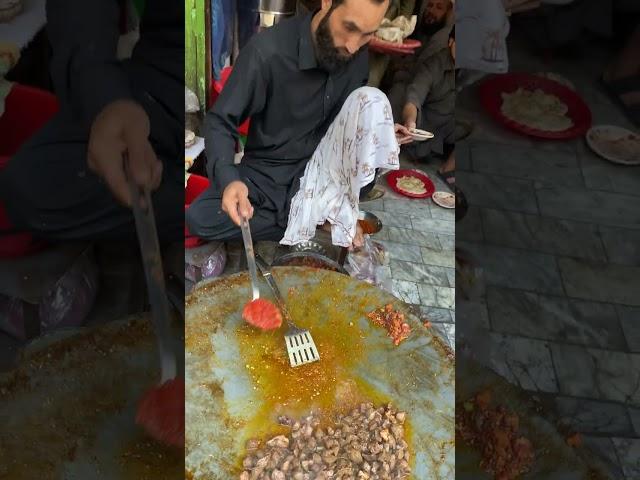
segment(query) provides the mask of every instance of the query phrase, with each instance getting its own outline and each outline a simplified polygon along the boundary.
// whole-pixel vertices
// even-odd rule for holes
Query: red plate
[[[559,83],[549,79],[526,73],[510,73],[491,77],[480,86],[480,99],[485,109],[500,123],[506,127],[523,134],[544,139],[571,139],[584,135],[591,126],[592,118],[590,110],[584,101],[571,89]],[[568,116],[573,120],[574,126],[566,130],[558,132],[545,131],[529,127],[507,118],[501,111],[502,99],[501,94],[514,92],[521,87],[528,90],[540,89],[545,93],[554,95],[568,106]]]
[[[390,187],[396,192],[402,195],[412,198],[430,198],[435,191],[435,187],[430,178],[423,174],[414,170],[403,169],[405,170],[401,170],[393,171],[386,176],[387,181]],[[403,191],[396,186],[397,179],[404,176],[408,176],[420,179],[424,184],[427,191],[422,194],[415,194]]]
[[[380,53],[390,53],[409,54],[413,54],[415,49],[418,48],[422,45],[420,41],[412,39],[405,39],[402,44],[385,41],[374,37],[369,44],[369,50]]]

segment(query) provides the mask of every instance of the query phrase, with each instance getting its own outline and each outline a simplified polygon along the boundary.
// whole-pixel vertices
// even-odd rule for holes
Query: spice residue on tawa
[[[493,395],[490,390],[486,389],[479,392],[471,399],[465,402],[457,409],[455,426],[456,432],[465,443],[478,450],[482,457],[480,467],[494,478],[498,480],[514,480],[529,472],[534,461],[535,453],[531,441],[527,438],[520,434],[520,418],[518,414],[509,410],[503,405],[493,406]]]
[[[409,324],[405,321],[405,317],[404,313],[394,310],[392,303],[385,306],[375,310],[367,314],[367,316],[373,323],[386,329],[388,336],[392,338],[394,345],[396,346],[409,337],[411,330]]]
[[[157,480],[177,478],[184,474],[184,450],[173,448],[168,448],[152,440],[145,436],[140,435],[123,445],[122,450],[118,457],[118,462],[121,469],[122,480],[159,479]]]

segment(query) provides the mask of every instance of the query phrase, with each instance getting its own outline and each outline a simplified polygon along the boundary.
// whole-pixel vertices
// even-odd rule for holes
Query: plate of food
[[[439,207],[450,209],[454,209],[456,205],[456,197],[454,193],[443,191],[437,191],[433,193],[431,198]]]
[[[599,125],[591,128],[586,135],[586,141],[590,148],[596,153],[602,157],[612,162],[624,165],[640,165],[640,135],[624,128],[618,126],[608,125]]]
[[[427,198],[431,196],[435,190],[435,186],[431,179],[426,175],[415,170],[405,169],[390,172],[386,177],[388,184],[393,190],[402,195],[412,198]]]
[[[391,478],[426,480],[453,478],[455,466],[454,423],[454,356],[441,337],[412,314],[409,307],[377,287],[334,272],[309,268],[273,267],[271,271],[285,300],[288,312],[298,327],[309,330],[319,352],[321,360],[294,368],[289,365],[284,339],[287,326],[264,333],[244,323],[240,315],[244,304],[253,297],[247,272],[200,283],[186,300],[185,341],[186,416],[185,477],[194,480],[330,478],[368,478],[377,477],[374,471],[388,470]],[[261,281],[261,297],[271,299],[267,285]],[[352,448],[357,439],[360,448]]]
[[[409,130],[410,133],[414,141],[424,141],[430,139],[434,137],[434,134],[425,130],[417,129],[418,128],[414,128]]]
[[[584,135],[590,127],[592,119],[590,109],[575,91],[553,80],[536,75],[520,73],[510,73],[491,77],[480,86],[481,101],[484,107],[499,123],[517,132],[534,137],[548,139],[571,139]]]

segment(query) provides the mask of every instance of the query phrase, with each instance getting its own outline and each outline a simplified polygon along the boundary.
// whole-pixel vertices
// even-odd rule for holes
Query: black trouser
[[[0,171],[0,197],[5,204],[10,219],[16,228],[29,231],[36,237],[51,240],[89,240],[135,237],[135,225],[131,211],[117,203],[106,184],[88,169],[87,160],[88,128],[83,125],[64,107],[45,127],[34,135],[10,160],[6,168]],[[152,196],[159,238],[163,244],[181,240],[184,234],[184,172],[182,150],[183,121],[176,119],[143,92],[139,92],[135,97],[149,115],[151,127],[151,142],[158,157],[164,164],[162,184]]]

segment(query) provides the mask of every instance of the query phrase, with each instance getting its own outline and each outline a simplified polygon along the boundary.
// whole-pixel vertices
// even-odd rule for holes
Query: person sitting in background
[[[409,55],[402,57],[394,58],[389,67],[388,77],[391,81],[392,85],[409,83],[411,76],[410,72],[419,64],[440,51],[447,48],[449,35],[454,22],[453,2],[449,0],[425,0],[419,13],[418,22],[414,38],[422,44],[413,55]]]
[[[625,112],[629,118],[636,126],[640,127],[640,26],[638,26],[633,33],[624,47],[605,70],[602,77],[602,83],[611,96],[620,102]]]
[[[380,85],[390,61],[390,55],[374,52],[369,52],[369,77],[368,86],[377,87]],[[385,16],[386,19],[393,20],[398,17],[403,16],[410,19],[415,8],[415,0],[391,0],[389,7]]]
[[[432,153],[444,156],[448,159],[439,170],[439,175],[449,186],[454,183],[455,102],[456,98],[455,83],[455,25],[449,34],[448,47],[420,63],[411,73],[412,81],[406,88],[402,85],[394,85],[389,96],[395,119],[408,129],[417,128],[434,133],[434,139],[409,144],[404,147],[405,152],[413,159],[423,158]]]

